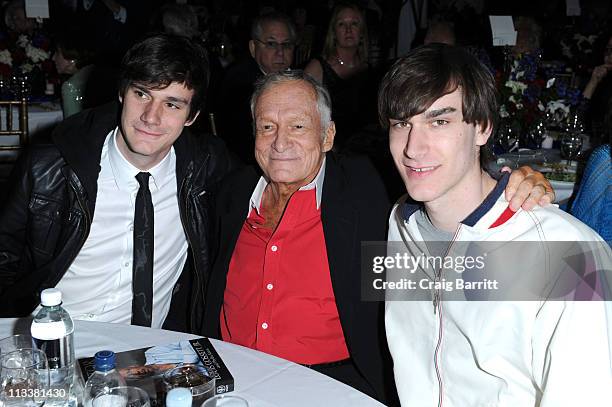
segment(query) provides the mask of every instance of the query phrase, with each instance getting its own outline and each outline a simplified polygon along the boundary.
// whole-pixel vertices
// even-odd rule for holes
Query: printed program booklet
[[[148,392],[150,397],[152,406],[163,406],[167,389],[163,379],[163,374],[181,364],[196,364],[204,367],[210,376],[216,379],[216,394],[226,393],[234,390],[234,379],[230,372],[208,338],[200,338],[191,340],[186,340],[165,345],[143,348],[122,352],[116,352],[116,368],[126,381],[128,386],[134,386],[139,387]],[[94,357],[80,358],[78,361],[84,384],[94,371]]]

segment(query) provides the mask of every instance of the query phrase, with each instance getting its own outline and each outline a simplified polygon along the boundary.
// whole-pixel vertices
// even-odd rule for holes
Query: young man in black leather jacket
[[[85,111],[66,120],[54,131],[52,143],[32,146],[21,158],[13,173],[13,184],[0,212],[0,317],[25,315],[33,312],[39,301],[40,292],[47,287],[58,287],[63,291],[65,308],[77,319],[129,323],[132,315],[132,272],[134,237],[134,205],[139,183],[133,178],[137,172],[147,172],[154,211],[153,287],[150,302],[150,326],[197,331],[203,318],[204,288],[209,266],[208,234],[209,210],[216,185],[229,168],[230,161],[222,142],[211,136],[194,137],[188,129],[199,114],[207,84],[208,68],[205,52],[196,44],[184,38],[155,34],[134,45],[122,60],[119,102]]]

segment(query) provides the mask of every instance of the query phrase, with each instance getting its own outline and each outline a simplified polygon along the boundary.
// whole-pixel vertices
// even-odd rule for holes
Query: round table
[[[328,406],[346,407],[363,406],[382,406],[382,404],[362,393],[342,383],[298,364],[247,348],[217,340],[210,340],[234,377],[235,383],[234,393],[248,399],[250,407],[292,406],[299,407]],[[182,333],[128,325],[85,321],[75,321],[75,345],[77,358],[90,357],[100,350],[109,349],[118,352],[150,346],[167,344],[178,340],[193,339],[199,336]],[[15,333],[29,333],[30,319],[0,319],[0,339]]]

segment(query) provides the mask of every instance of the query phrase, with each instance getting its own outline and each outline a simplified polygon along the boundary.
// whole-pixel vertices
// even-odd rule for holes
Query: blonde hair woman
[[[336,126],[336,149],[342,149],[345,141],[364,127],[370,121],[375,121],[375,105],[368,102],[376,100],[376,90],[369,79],[371,72],[368,62],[368,39],[365,15],[357,6],[350,4],[340,4],[333,11],[328,28],[322,55],[310,61],[304,71],[328,89],[332,100],[332,116]]]

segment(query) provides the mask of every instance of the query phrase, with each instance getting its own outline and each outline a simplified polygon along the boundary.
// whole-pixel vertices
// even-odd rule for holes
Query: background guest
[[[342,149],[346,141],[369,122],[375,122],[375,108],[376,82],[373,78],[373,73],[368,64],[368,39],[367,28],[364,14],[358,6],[350,4],[340,4],[333,10],[326,35],[322,56],[313,59],[305,68],[305,72],[327,87],[331,95],[333,108],[333,119],[336,124],[336,149]]]
[[[583,96],[585,100],[587,117],[587,122],[595,136],[605,134],[609,128],[608,126],[612,124],[612,121],[606,121],[606,114],[612,111],[612,75],[609,73],[612,72],[612,33],[603,37],[605,40],[605,47],[603,51],[603,64],[596,66],[593,70],[589,80],[583,91]]]
[[[170,34],[184,36],[190,38],[200,36],[198,18],[191,6],[184,4],[170,4],[166,6],[162,12],[162,23],[164,32]]]
[[[82,30],[69,30],[56,39],[56,51],[53,58],[58,74],[69,77],[61,84],[61,95],[63,115],[66,118],[87,108],[98,106],[115,99],[117,94],[116,79],[115,75],[111,69],[98,66],[93,63],[93,54],[88,46]]]
[[[218,99],[217,114],[218,134],[226,141],[228,148],[232,151],[245,163],[254,163],[253,149],[254,147],[252,121],[249,104],[255,81],[266,74],[287,70],[292,65],[296,36],[295,27],[289,17],[282,13],[274,11],[258,16],[253,22],[249,44],[250,56],[229,68],[222,83]]]
[[[456,45],[456,40],[454,27],[451,22],[443,21],[432,21],[429,26],[425,35],[424,44],[437,43],[443,43],[449,45]]]
[[[8,2],[5,8],[4,22],[9,31],[20,34],[32,35],[38,25],[35,19],[26,17],[25,4],[24,0],[13,0]]]

